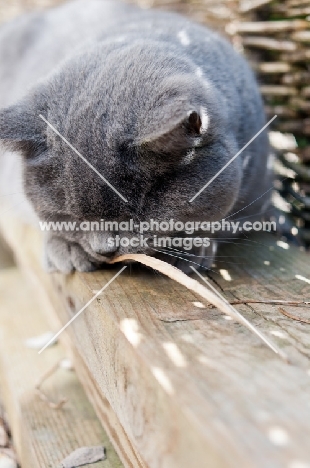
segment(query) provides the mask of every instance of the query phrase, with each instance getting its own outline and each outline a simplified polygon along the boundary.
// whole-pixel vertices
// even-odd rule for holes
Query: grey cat
[[[114,1],[90,0],[77,0],[45,12],[26,15],[0,28],[0,138],[2,142],[0,149],[1,186],[4,193],[20,193],[20,200],[26,220],[106,220],[123,221],[130,220],[220,220],[238,212],[236,216],[249,217],[264,210],[269,200],[272,176],[268,163],[269,149],[267,135],[265,131],[198,196],[191,202],[195,195],[265,124],[263,106],[255,78],[243,57],[237,53],[227,41],[208,29],[175,14],[141,9]],[[159,253],[151,242],[146,246],[111,248],[111,232],[55,231],[46,236],[46,262],[49,269],[68,273],[74,270],[89,271],[101,266],[115,256],[128,252],[141,252],[160,256],[187,272],[191,263],[209,268],[217,247],[214,241],[209,247],[194,247],[189,256],[175,249]],[[98,172],[89,167],[47,124],[40,115],[56,128]],[[115,188],[127,201],[121,198],[111,186]],[[104,182],[99,172],[112,186]]]

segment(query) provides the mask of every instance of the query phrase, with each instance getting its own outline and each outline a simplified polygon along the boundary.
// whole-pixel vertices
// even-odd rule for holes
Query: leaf
[[[82,447],[78,449],[73,452],[67,457],[62,461],[60,466],[63,468],[74,468],[85,465],[98,462],[103,460],[106,458],[105,449],[103,446],[96,446],[94,447]]]

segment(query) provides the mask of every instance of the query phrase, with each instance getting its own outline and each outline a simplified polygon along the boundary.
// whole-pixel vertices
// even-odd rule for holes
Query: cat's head
[[[230,165],[193,202],[189,201],[236,153],[236,143],[227,118],[225,102],[214,86],[195,72],[195,66],[183,57],[178,57],[177,52],[152,43],[141,45],[137,43],[117,48],[99,46],[66,62],[50,77],[35,87],[23,100],[8,108],[0,111],[0,139],[23,153],[25,191],[40,219],[56,220],[69,219],[82,220],[169,219],[181,220],[188,219],[214,220],[222,218],[233,205],[238,194],[242,171],[238,161]]]

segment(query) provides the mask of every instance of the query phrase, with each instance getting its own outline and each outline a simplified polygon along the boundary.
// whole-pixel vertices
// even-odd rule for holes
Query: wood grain
[[[60,359],[66,356],[62,347],[58,345],[51,348],[42,356],[35,350],[26,348],[25,342],[28,338],[42,334],[49,329],[31,288],[20,272],[13,268],[0,273],[0,376],[1,392],[8,415],[19,459],[23,468],[59,468],[60,461],[76,449],[83,446],[105,445],[107,453],[107,461],[95,464],[96,468],[121,468],[122,465],[84,393],[75,373],[60,369],[43,384],[44,390],[50,399],[58,400],[62,395],[68,398],[66,405],[60,410],[53,410],[35,395],[35,384],[44,372]]]
[[[295,363],[287,366],[239,324],[227,319],[215,309],[196,305],[202,300],[179,285],[155,272],[132,265],[71,324],[61,337],[82,365],[77,365],[77,372],[103,423],[99,408],[107,401],[121,424],[132,446],[130,461],[122,460],[126,466],[135,466],[132,454],[140,454],[140,465],[153,468],[214,467],[287,467],[297,461],[306,463],[310,457],[308,435],[310,427],[309,386],[309,326],[291,320],[280,313],[274,304],[244,304],[236,307],[254,324],[273,338]],[[310,300],[309,255],[293,247],[286,249],[276,245],[275,237],[265,235],[225,247],[220,255],[233,257],[226,263],[222,257],[218,257],[218,266],[210,276],[228,300],[265,299]],[[40,238],[37,233],[8,218],[1,225],[20,262],[33,277],[37,290],[45,297],[46,310],[54,323],[64,324],[119,271],[119,266],[90,274],[77,274],[66,276],[58,274],[46,275],[40,268]],[[309,317],[309,307],[286,306],[287,310]],[[232,278],[228,282],[224,269]]]

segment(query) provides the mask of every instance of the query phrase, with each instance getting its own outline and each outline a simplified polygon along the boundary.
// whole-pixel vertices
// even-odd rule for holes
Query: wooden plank
[[[63,307],[63,298],[60,293],[63,285],[51,283],[52,276],[46,274],[42,271],[41,260],[41,255],[42,241],[39,235],[27,226],[22,225],[14,219],[1,217],[4,227],[16,229],[16,237],[11,235],[9,243],[15,251],[14,245],[19,250],[18,243],[23,242],[20,246],[24,253],[20,257],[15,250],[20,266],[25,270],[35,289],[34,293],[43,306],[46,317],[51,327],[56,331],[62,328],[63,324],[61,319],[58,315],[57,311]],[[81,357],[76,347],[73,346],[66,333],[60,337],[67,352],[71,357],[80,380],[88,397],[93,405],[98,416],[104,428],[112,442],[122,462],[126,467],[133,468],[143,468],[145,465],[135,447],[129,439],[113,410],[109,402],[101,391],[96,380],[94,380],[89,368]],[[74,300],[68,295],[65,299],[67,309],[72,313],[71,308]]]
[[[308,436],[310,427],[309,386],[309,325],[296,322],[282,315],[276,305],[254,304],[236,306],[250,320],[266,334],[270,334],[294,361],[293,365],[285,364],[241,325],[228,320],[214,308],[199,306],[200,299],[180,286],[158,274],[133,266],[126,271],[68,327],[61,337],[79,360],[87,374],[85,388],[92,399],[91,389],[94,382],[97,389],[96,398],[108,401],[144,463],[151,468],[216,467],[290,467],[302,462],[306,467],[310,456]],[[236,245],[231,243],[220,255],[233,257],[226,260],[219,256],[213,279],[229,299],[310,299],[309,255],[283,243],[277,245],[274,236],[264,235]],[[66,277],[59,274],[45,275],[39,265],[39,235],[13,220],[2,220],[2,228],[21,263],[31,274],[49,307],[45,309],[63,325],[114,276],[120,266],[89,274],[74,274]],[[309,307],[284,307],[291,312],[309,318]],[[93,399],[99,418],[98,404]]]
[[[38,351],[26,348],[25,341],[31,337],[39,335],[49,330],[47,324],[31,289],[17,268],[0,272],[0,374],[1,392],[8,415],[19,458],[23,468],[59,468],[60,461],[74,450],[82,446],[105,445],[107,453],[107,460],[96,463],[96,468],[121,468],[122,465],[83,391],[74,372],[59,370],[44,383],[43,388],[51,400],[58,401],[63,395],[69,400],[61,410],[52,409],[35,394],[35,385],[39,378],[52,366],[65,356],[63,348],[59,345],[55,346],[42,355],[38,355]]]
[[[0,270],[3,269],[12,267],[14,264],[14,262],[12,254],[1,236],[0,237]]]

